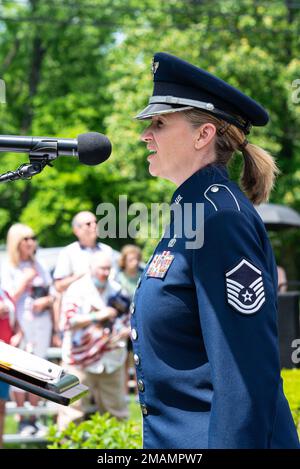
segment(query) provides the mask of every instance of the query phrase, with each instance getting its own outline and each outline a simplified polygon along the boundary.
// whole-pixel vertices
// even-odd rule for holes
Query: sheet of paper
[[[22,350],[11,346],[1,341],[0,342],[0,367],[7,369],[12,369],[45,382],[57,382],[60,378],[64,370],[60,366]]]

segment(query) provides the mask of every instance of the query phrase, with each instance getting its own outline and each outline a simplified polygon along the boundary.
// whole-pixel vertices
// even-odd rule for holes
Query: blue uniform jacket
[[[143,443],[145,448],[299,448],[299,442],[288,404],[283,393],[279,361],[277,331],[277,272],[272,250],[262,221],[249,201],[234,182],[229,181],[225,167],[211,165],[195,173],[175,191],[172,202],[189,208],[182,225],[171,218],[170,235],[161,239],[138,284],[131,310],[133,348],[143,420]],[[204,245],[195,249],[186,248],[189,235],[180,236],[180,229],[197,218],[196,203],[204,209]],[[201,230],[203,225],[200,221],[195,229]]]

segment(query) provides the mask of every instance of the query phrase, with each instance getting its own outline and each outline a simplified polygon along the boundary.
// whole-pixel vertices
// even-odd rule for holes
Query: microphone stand
[[[31,179],[35,175],[40,173],[47,165],[52,166],[51,162],[58,157],[58,146],[57,141],[50,141],[44,140],[37,143],[32,149],[29,154],[29,159],[30,163],[24,163],[18,167],[16,171],[9,171],[0,175],[0,183],[10,181],[21,179]]]
[[[55,367],[60,369],[60,375],[54,379],[50,380],[52,369],[54,365],[50,362],[13,347],[0,341],[0,379],[11,385],[16,386],[24,390],[62,405],[68,405],[84,396],[88,391],[88,387],[80,383],[77,377],[64,371],[62,367],[55,365]],[[30,151],[29,156],[30,163],[23,163],[16,171],[8,171],[0,176],[0,182],[12,181],[20,179],[29,179],[43,170],[46,165],[52,166],[50,162],[58,157],[58,146],[57,141],[49,141],[45,140],[40,142]]]

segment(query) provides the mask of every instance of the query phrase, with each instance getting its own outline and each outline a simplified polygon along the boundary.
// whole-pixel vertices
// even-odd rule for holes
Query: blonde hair
[[[232,124],[230,124],[210,114],[196,109],[185,111],[182,112],[194,128],[209,122],[214,124],[216,128],[215,145],[216,158],[215,163],[220,164],[227,165],[233,154],[236,150],[242,152],[244,163],[243,170],[240,179],[241,187],[253,204],[259,204],[268,200],[275,181],[276,177],[279,172],[275,160],[269,153],[258,146],[250,143],[246,140],[244,132]]]
[[[137,246],[132,244],[128,244],[123,247],[121,251],[121,255],[119,259],[119,266],[121,270],[124,270],[126,267],[126,257],[130,254],[136,254],[138,258],[139,261],[141,261],[142,255],[141,249]]]
[[[28,226],[20,223],[16,223],[9,228],[7,235],[7,249],[9,261],[14,267],[18,266],[21,260],[20,255],[19,246],[22,240],[26,237],[34,236],[33,230]],[[34,254],[30,260],[34,261]]]

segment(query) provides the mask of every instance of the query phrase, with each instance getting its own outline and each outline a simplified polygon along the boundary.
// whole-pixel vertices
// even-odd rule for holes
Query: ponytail
[[[278,168],[274,159],[269,153],[258,146],[250,143],[247,143],[244,148],[240,149],[243,155],[244,161],[244,166],[240,181],[242,188],[252,202],[257,205],[268,200],[275,182],[276,177],[279,172]]]
[[[235,151],[239,151],[243,154],[244,164],[240,180],[241,187],[253,204],[258,204],[268,201],[269,197],[279,170],[274,159],[269,153],[258,146],[250,143],[245,139],[245,135],[242,130],[208,113],[195,109],[182,112],[190,123],[196,128],[208,122],[213,123],[216,127],[215,147],[216,157],[214,162],[218,164],[227,165]]]

